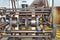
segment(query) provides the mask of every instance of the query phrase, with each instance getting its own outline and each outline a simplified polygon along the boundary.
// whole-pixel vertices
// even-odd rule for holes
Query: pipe
[[[54,20],[53,21],[54,16],[54,0],[52,0],[52,24],[54,24],[54,21],[53,23]]]
[[[16,11],[16,10],[15,0],[11,0],[12,7],[13,11]],[[15,9],[15,10],[14,10],[14,9]]]

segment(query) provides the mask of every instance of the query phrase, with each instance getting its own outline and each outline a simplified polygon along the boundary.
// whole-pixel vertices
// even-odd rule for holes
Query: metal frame
[[[29,38],[35,37],[35,38],[44,37],[46,38],[47,37],[47,38],[49,37],[50,38],[52,39],[51,37],[51,34],[54,34],[55,33],[55,27],[53,25],[52,28],[54,29],[49,31],[46,31],[43,29],[43,31],[40,31],[40,29],[37,30],[37,31],[33,31],[31,30],[31,31],[29,31],[28,30],[26,31],[25,29],[23,32],[22,30],[15,30],[13,31],[11,29],[12,28],[12,24],[11,24],[12,22],[11,21],[12,21],[12,18],[11,15],[18,15],[19,16],[20,15],[20,16],[25,16],[28,15],[29,16],[35,15],[34,17],[31,17],[31,20],[33,20],[33,19],[35,20],[34,18],[35,18],[36,14],[37,16],[40,16],[40,14],[49,15],[50,12],[52,12],[52,24],[54,25],[53,23],[53,13],[55,12],[53,10],[54,9],[54,0],[52,0],[52,11],[51,8],[41,8],[42,7],[34,8],[34,7],[32,7],[30,8],[30,7],[27,7],[27,8],[17,8],[15,7],[15,1],[14,0],[13,1],[11,0],[12,1],[12,9],[9,8],[6,8],[6,9],[0,9],[0,10],[2,10],[2,11],[5,10],[5,14],[4,15],[10,15],[10,18],[9,18],[9,24],[11,25],[9,26],[10,30],[6,31],[6,30],[1,30],[0,33],[17,33],[18,32],[18,33],[38,33],[39,34],[39,33],[43,33],[43,35],[42,36],[36,35],[36,36],[31,36],[31,35],[30,36],[19,36],[19,35],[18,36],[17,35],[14,36],[14,35],[8,35],[8,34],[2,35],[2,37],[21,37],[22,38],[23,37],[24,38],[24,37],[29,37]],[[39,27],[39,25],[38,25],[41,22],[38,20],[39,17],[37,17],[36,21],[37,21],[37,27]],[[50,33],[50,35],[47,36],[46,35],[44,36],[44,33]],[[19,17],[17,18],[17,21],[18,21],[17,26],[19,26]],[[9,14],[6,14],[6,13],[9,13]],[[11,14],[11,13],[14,13],[14,14]],[[0,12],[3,13],[3,12]],[[18,13],[18,14],[15,14]],[[27,10],[29,10],[27,11]],[[40,10],[38,11],[38,10]],[[26,26],[27,27],[27,25]],[[23,18],[23,17],[22,17]],[[24,17],[25,18],[25,17]],[[27,20],[26,20],[27,21]],[[4,25],[5,26],[5,25]],[[55,35],[54,36],[55,36]]]

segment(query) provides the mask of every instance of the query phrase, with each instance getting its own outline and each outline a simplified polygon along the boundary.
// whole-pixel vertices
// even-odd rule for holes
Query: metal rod
[[[25,9],[27,10],[24,11],[32,9],[38,10],[42,9],[46,10],[50,10],[50,8],[40,8],[42,7],[34,8],[33,7],[29,8],[28,7],[26,8],[21,9],[23,8],[17,8],[16,10],[22,10]],[[11,8],[8,8],[4,9],[0,9],[1,10],[15,10],[15,7],[14,9],[13,7],[13,9]]]
[[[33,13],[30,11],[15,11],[18,13]],[[35,11],[35,13],[43,13],[41,12],[46,13],[48,14],[50,11]],[[12,11],[6,11],[6,13],[10,13],[9,14],[14,12]],[[16,14],[16,13],[15,12],[15,14]]]
[[[36,20],[37,22],[36,21],[37,29],[37,30],[41,30],[40,26],[39,25],[39,20],[40,16],[37,16]]]
[[[2,37],[19,37],[23,38],[27,37],[27,38],[38,37],[36,38],[41,37],[48,37],[48,38],[52,36],[21,36],[15,35],[17,36],[9,35],[5,35]]]
[[[43,33],[48,32],[46,33],[51,32],[53,31],[22,31],[16,30],[18,31],[10,31],[11,32],[26,32],[24,33],[28,32],[26,33],[33,32],[45,32]],[[3,32],[5,31],[1,31],[0,31],[1,32]],[[7,32],[9,31],[6,31],[4,32]]]

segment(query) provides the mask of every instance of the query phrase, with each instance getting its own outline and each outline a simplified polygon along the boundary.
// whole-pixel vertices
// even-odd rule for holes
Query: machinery
[[[48,1],[46,0],[37,0],[39,2],[36,2],[36,0],[31,4],[31,6],[29,6],[26,4],[24,5],[23,3],[22,8],[16,8],[15,2],[18,0],[10,0],[12,4],[12,8],[0,8],[0,39],[3,40],[52,40],[55,36],[55,29],[53,23],[53,3],[51,8],[50,6],[49,8]]]

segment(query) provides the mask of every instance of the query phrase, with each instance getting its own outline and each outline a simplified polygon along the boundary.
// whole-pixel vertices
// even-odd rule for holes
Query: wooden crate
[[[55,7],[54,10],[54,24],[55,24],[59,25],[60,23],[60,7]]]

